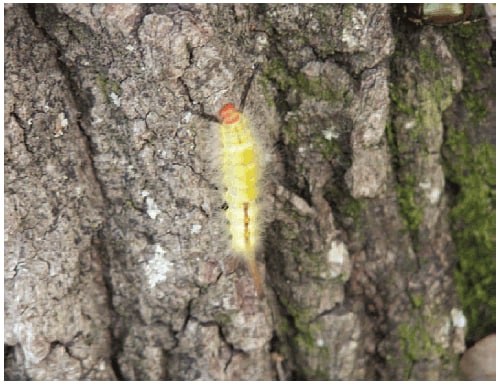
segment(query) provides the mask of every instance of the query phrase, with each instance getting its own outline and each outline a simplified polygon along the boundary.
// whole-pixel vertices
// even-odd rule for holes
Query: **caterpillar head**
[[[232,124],[237,122],[240,118],[240,112],[236,109],[234,104],[230,103],[223,106],[219,113],[219,117],[223,124]]]

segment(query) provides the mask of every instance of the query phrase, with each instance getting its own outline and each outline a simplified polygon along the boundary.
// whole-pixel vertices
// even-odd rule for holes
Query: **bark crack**
[[[16,112],[10,112],[11,117],[13,117],[16,122],[21,128],[23,133],[22,140],[22,141],[27,152],[31,154],[35,154],[35,152],[28,143],[27,140],[27,135],[26,133],[28,130],[24,124],[23,120],[22,120]]]

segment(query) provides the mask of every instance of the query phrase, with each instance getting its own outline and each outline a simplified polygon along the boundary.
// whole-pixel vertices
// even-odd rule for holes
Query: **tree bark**
[[[464,349],[464,321],[453,283],[454,248],[450,234],[444,176],[440,156],[443,134],[442,114],[462,87],[462,71],[437,29],[425,26],[396,47],[406,56],[396,57],[389,6],[381,4],[345,5],[182,5],[56,4],[52,5],[5,5],[5,348],[6,380],[271,380],[455,379],[458,356]],[[265,288],[265,301],[256,297],[251,276],[231,250],[217,163],[217,111],[227,102],[234,102],[247,115],[261,144],[267,166],[260,197],[263,214],[262,247],[257,257]],[[431,71],[410,48],[430,54],[439,65]],[[390,98],[390,81],[405,85]],[[412,121],[410,111],[419,111],[420,122]]]

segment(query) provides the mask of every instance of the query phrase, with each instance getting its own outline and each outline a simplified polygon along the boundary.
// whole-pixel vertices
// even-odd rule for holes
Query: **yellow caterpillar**
[[[262,285],[256,263],[255,255],[258,239],[258,225],[257,220],[259,215],[256,201],[258,194],[258,182],[261,174],[257,145],[248,126],[248,122],[244,115],[237,110],[233,104],[227,104],[219,111],[219,117],[221,121],[220,132],[222,147],[222,159],[223,183],[226,189],[224,197],[228,206],[226,213],[232,238],[232,249],[236,252],[244,255],[249,269],[252,275],[256,291],[260,299],[264,297]]]

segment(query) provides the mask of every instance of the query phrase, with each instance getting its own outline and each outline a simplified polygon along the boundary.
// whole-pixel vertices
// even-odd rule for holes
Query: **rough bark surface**
[[[5,8],[5,327],[6,378],[14,380],[90,380],[455,379],[458,355],[464,350],[464,323],[452,279],[453,256],[440,155],[443,134],[442,115],[462,87],[462,71],[438,31],[431,27],[418,30],[396,48],[407,54],[396,57],[389,7],[383,4],[345,5],[180,5],[59,4],[51,5],[10,5]],[[217,167],[214,115],[225,102],[243,103],[263,148],[268,166],[261,199],[266,216],[259,264],[265,283],[266,300],[260,301],[255,295],[251,277],[229,248]],[[419,51],[428,53],[441,65],[429,70],[420,61]],[[390,98],[390,81],[405,84]]]

